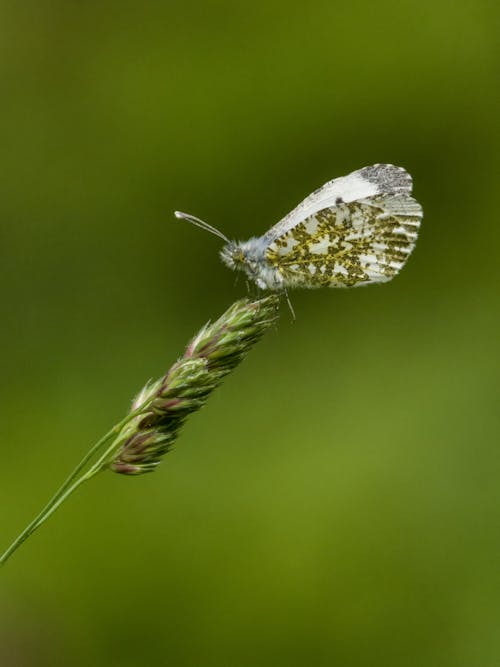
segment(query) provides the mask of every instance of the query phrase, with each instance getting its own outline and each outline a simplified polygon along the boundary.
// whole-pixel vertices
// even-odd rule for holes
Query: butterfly
[[[263,235],[241,242],[231,241],[219,230],[196,217],[177,211],[176,217],[190,222],[222,238],[226,243],[220,253],[222,261],[231,269],[241,271],[261,289],[286,292],[287,288],[346,287],[351,287],[389,281],[402,269],[415,245],[423,212],[419,203],[411,196],[412,178],[404,168],[388,164],[375,164],[330,181],[316,190]]]

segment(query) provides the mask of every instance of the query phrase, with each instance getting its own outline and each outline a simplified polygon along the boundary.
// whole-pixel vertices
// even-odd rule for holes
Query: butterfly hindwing
[[[362,197],[350,202],[339,201],[336,205],[323,208],[307,216],[275,238],[266,248],[266,259],[282,276],[285,284],[300,287],[349,287],[391,280],[403,266],[414,247],[423,211],[417,201],[407,194],[407,187],[393,187],[394,195],[384,192]],[[357,173],[366,171],[377,167],[369,167]],[[407,173],[395,167],[399,172]]]

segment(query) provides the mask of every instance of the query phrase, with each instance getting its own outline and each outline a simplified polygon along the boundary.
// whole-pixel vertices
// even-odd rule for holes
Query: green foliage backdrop
[[[171,665],[192,666],[491,667],[500,655],[498,580],[499,523],[498,300],[498,7],[486,0],[333,1],[232,3],[225,0],[169,2],[4,2],[0,4],[1,81],[0,248],[2,273],[0,535],[4,547],[20,531],[94,440],[124,414],[135,391],[172,364],[191,335],[246,291],[218,261],[219,240],[172,218],[173,209],[191,211],[240,239],[263,232],[308,193],[327,180],[373,162],[400,163],[411,172],[425,215],[417,250],[399,277],[383,287],[293,293],[296,324],[284,309],[278,331],[269,333],[199,414],[188,423],[177,446],[154,474],[134,479],[104,474],[74,497],[0,572],[0,663],[6,667]]]

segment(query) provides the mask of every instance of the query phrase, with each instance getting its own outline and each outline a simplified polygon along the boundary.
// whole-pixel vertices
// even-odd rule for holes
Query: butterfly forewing
[[[410,175],[404,168],[389,164],[375,164],[358,170],[346,176],[336,178],[324,184],[307,197],[264,235],[264,239],[271,242],[302,221],[320,211],[335,206],[340,202],[347,203],[361,200],[381,194],[410,194],[412,189],[412,179]]]

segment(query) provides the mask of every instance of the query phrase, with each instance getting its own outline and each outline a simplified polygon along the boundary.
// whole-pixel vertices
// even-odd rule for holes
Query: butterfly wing
[[[381,194],[410,194],[412,189],[412,178],[403,168],[387,164],[377,164],[365,167],[346,176],[331,180],[316,190],[266,233],[263,238],[270,242],[279,237],[297,224],[320,210],[336,206],[340,201],[347,203]]]
[[[390,280],[400,271],[414,247],[422,215],[422,209],[418,202],[410,196],[412,185],[411,177],[404,169],[390,165],[374,165],[329,182],[307,198],[263,237],[266,241],[266,260],[282,274],[285,285],[307,287],[331,286],[336,287],[348,287]]]

